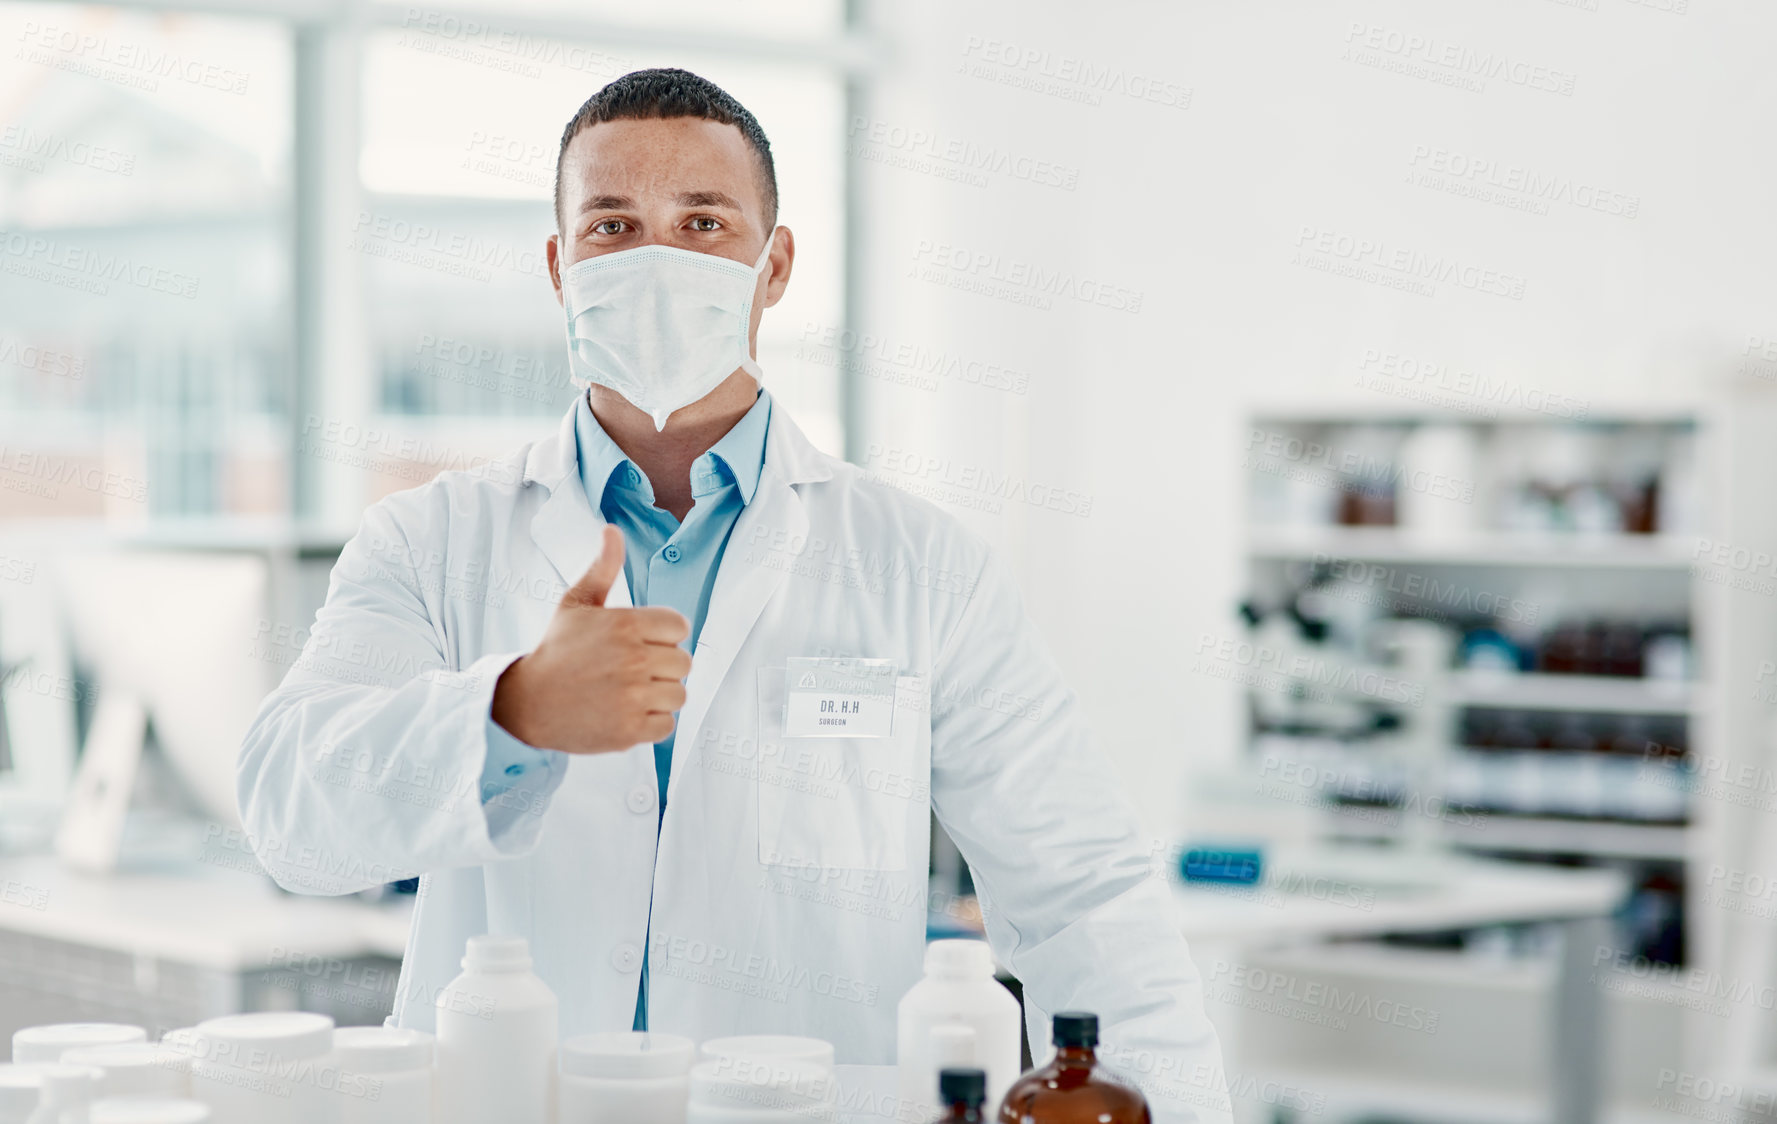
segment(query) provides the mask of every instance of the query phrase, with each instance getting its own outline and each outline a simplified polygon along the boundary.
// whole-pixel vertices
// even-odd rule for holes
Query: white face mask
[[[724,257],[659,245],[648,245],[578,261],[561,273],[571,375],[577,387],[595,383],[614,390],[653,418],[659,432],[671,413],[706,396],[738,367],[762,382],[762,372],[749,350],[750,321],[758,275],[767,263],[774,238],[770,236],[753,268]]]

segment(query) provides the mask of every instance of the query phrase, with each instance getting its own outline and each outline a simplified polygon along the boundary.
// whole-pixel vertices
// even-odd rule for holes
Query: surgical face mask
[[[578,261],[562,273],[563,302],[566,314],[571,376],[576,385],[598,384],[614,390],[653,418],[659,432],[671,413],[706,396],[738,367],[762,382],[762,372],[749,351],[749,330],[757,279],[768,260],[773,240],[770,236],[752,268],[728,258],[660,245],[643,246]]]

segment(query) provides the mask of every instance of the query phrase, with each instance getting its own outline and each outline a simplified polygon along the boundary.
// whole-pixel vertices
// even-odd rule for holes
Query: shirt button
[[[515,763],[507,766],[504,771],[507,776],[520,776],[525,770],[525,766],[519,763]]]
[[[653,810],[655,806],[655,796],[653,790],[644,786],[638,786],[629,791],[627,798],[627,804],[630,810],[637,814],[644,814]]]
[[[625,476],[625,481],[632,486],[640,483],[640,474],[635,468],[626,469]]]
[[[680,560],[682,553],[677,545],[670,545],[665,548],[663,553],[666,560],[671,563],[675,563]]]
[[[610,961],[614,969],[626,973],[634,971],[638,968],[641,957],[641,950],[635,945],[627,942],[617,946],[611,953]]]

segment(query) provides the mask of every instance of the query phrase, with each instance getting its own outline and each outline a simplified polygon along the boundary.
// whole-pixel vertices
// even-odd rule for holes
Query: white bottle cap
[[[105,1073],[101,1083],[101,1095],[107,1097],[131,1097],[155,1095],[180,1095],[188,1089],[189,1056],[172,1046],[139,1042],[105,1046],[75,1048],[64,1052],[61,1060],[65,1063],[96,1067]]]
[[[90,1107],[89,1124],[208,1124],[213,1119],[209,1106],[196,1100],[144,1097],[108,1098],[97,1101]]]
[[[63,1109],[71,1108],[84,1109],[96,1098],[103,1072],[95,1067],[57,1063],[42,1065],[41,1107]]]
[[[434,1036],[424,1031],[384,1026],[354,1026],[338,1028],[334,1033],[333,1046],[342,1070],[362,1074],[378,1074],[430,1069],[433,1060]]]
[[[781,1113],[812,1121],[832,1121],[836,1118],[834,1105],[838,1096],[833,1069],[800,1059],[751,1055],[730,1055],[698,1064],[691,1069],[689,1101],[693,1105],[765,1113]]]
[[[215,1018],[198,1024],[193,1035],[192,1052],[194,1068],[207,1064],[238,1067],[247,1063],[249,1051],[257,1051],[279,1061],[320,1056],[332,1049],[334,1020],[327,1016],[302,1012],[264,1012]]]
[[[934,1069],[969,1067],[975,1065],[977,1036],[973,1027],[962,1023],[942,1023],[933,1027],[930,1032],[931,1057]]]
[[[663,1033],[630,1031],[593,1033],[577,1036],[562,1042],[560,1048],[561,1072],[566,1075],[595,1078],[638,1079],[680,1076],[688,1073],[694,1060],[695,1044],[691,1038]]]
[[[109,1023],[72,1023],[28,1027],[15,1032],[12,1039],[13,1063],[57,1063],[65,1050],[81,1047],[146,1041],[146,1032],[139,1026]]]
[[[469,938],[461,965],[465,971],[502,972],[524,972],[531,970],[532,962],[527,940],[523,937],[482,935]]]
[[[995,969],[991,949],[985,941],[969,939],[945,939],[931,942],[927,945],[924,960],[924,974],[948,977],[992,976]]]
[[[712,1039],[702,1043],[701,1052],[704,1058],[712,1061],[727,1058],[744,1057],[802,1061],[830,1070],[834,1067],[835,1052],[832,1044],[821,1039],[784,1035],[748,1035]]]
[[[13,1124],[24,1121],[39,1105],[42,1076],[41,1067],[36,1065],[0,1064],[0,1124]]]

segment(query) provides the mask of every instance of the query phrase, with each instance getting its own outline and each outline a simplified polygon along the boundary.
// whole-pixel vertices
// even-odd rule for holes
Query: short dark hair
[[[631,72],[615,79],[589,98],[571,119],[562,136],[555,179],[554,196],[558,227],[562,224],[562,163],[571,140],[583,130],[597,124],[620,119],[657,119],[696,117],[737,127],[753,149],[760,166],[762,194],[768,224],[775,228],[778,206],[778,194],[774,163],[767,137],[753,114],[723,89],[695,73],[679,68],[654,68]]]

